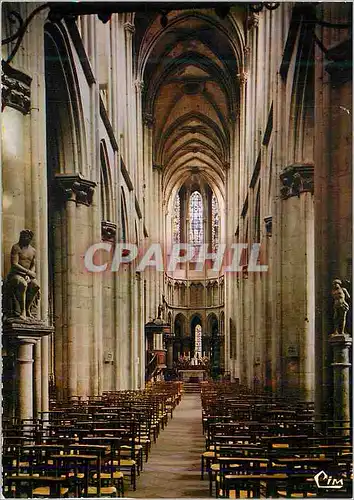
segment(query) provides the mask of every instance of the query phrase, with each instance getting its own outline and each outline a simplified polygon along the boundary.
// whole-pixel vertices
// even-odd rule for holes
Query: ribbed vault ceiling
[[[228,20],[220,21],[212,10],[203,11],[176,11],[168,14],[168,27],[162,29],[158,15],[147,28],[141,42],[139,58],[142,62],[145,91],[144,98],[144,111],[154,117],[153,142],[153,162],[163,168],[165,186],[172,181],[181,183],[190,175],[194,175],[198,171],[213,184],[224,184],[226,165],[229,161],[230,125],[238,98],[237,80],[238,66],[235,52],[228,35],[233,29]]]

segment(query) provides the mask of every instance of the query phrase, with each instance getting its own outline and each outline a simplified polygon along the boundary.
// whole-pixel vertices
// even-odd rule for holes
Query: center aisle
[[[173,420],[169,419],[168,425],[160,434],[156,443],[152,447],[148,462],[144,465],[144,469],[137,481],[137,491],[126,491],[126,496],[132,498],[173,498],[189,497],[209,498],[208,491],[208,481],[200,481],[200,455],[205,449],[205,440],[202,433],[202,423],[201,402],[199,394],[183,394],[182,400],[173,413]]]

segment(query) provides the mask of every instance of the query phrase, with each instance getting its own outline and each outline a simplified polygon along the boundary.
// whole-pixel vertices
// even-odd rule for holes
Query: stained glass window
[[[219,238],[219,209],[217,200],[215,195],[213,193],[212,200],[212,252],[216,252],[218,248]]]
[[[190,243],[196,246],[202,245],[204,239],[203,222],[203,207],[202,196],[198,191],[194,191],[190,197],[189,208],[190,230]]]
[[[173,243],[176,244],[180,243],[180,230],[181,226],[180,213],[180,197],[178,193],[176,194],[173,211]]]

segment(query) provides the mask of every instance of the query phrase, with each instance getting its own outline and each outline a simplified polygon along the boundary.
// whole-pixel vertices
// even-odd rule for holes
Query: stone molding
[[[113,222],[104,220],[102,221],[101,222],[101,237],[103,241],[109,241],[114,242],[116,237],[117,229],[117,224]]]
[[[11,67],[10,65],[3,62],[2,65],[2,111],[7,106],[11,107],[19,111],[25,115],[30,112],[31,104],[31,92],[30,88],[32,79],[24,73]]]
[[[314,164],[293,164],[283,169],[280,175],[280,179],[282,184],[280,191],[281,191],[281,198],[284,200],[294,196],[300,197],[300,193],[309,192],[313,194],[314,190]]]
[[[58,190],[62,195],[65,201],[74,201],[78,204],[82,204],[88,206],[92,204],[93,195],[96,186],[96,182],[86,179],[80,174],[72,175],[74,174],[56,174],[55,179],[57,184]]]

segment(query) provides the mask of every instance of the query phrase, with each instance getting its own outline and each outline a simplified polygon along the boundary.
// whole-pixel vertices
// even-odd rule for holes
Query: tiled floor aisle
[[[204,451],[205,441],[202,434],[201,403],[199,394],[184,394],[181,402],[173,414],[173,419],[169,421],[167,427],[161,432],[156,444],[152,445],[151,453],[142,473],[138,479],[136,492],[127,491],[126,496],[132,498],[175,498],[190,497],[208,498],[208,480],[200,481],[200,454]]]

